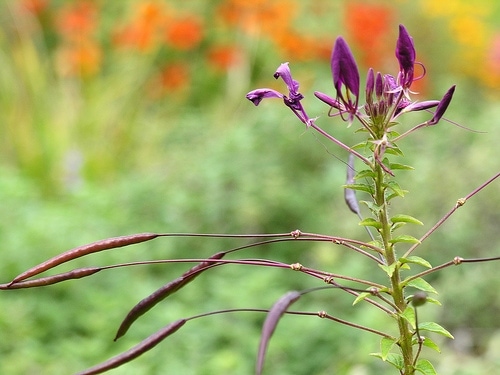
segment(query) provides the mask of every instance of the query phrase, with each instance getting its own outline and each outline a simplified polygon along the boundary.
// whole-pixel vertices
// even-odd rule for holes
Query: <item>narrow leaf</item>
[[[357,183],[358,184],[349,184],[343,185],[344,188],[348,188],[350,189],[362,191],[367,193],[371,195],[374,193],[373,187],[372,187],[369,185]]]
[[[390,181],[386,184],[387,188],[388,188],[394,192],[397,196],[404,197],[407,191],[403,190],[396,181]]]
[[[157,238],[160,234],[148,233],[137,234],[124,236],[105,239],[89,244],[74,248],[56,256],[36,266],[31,268],[17,276],[11,281],[11,285],[18,282],[41,273],[58,265],[92,253],[121,247],[148,241]]]
[[[402,356],[401,354],[393,353],[389,353],[387,357],[386,361],[391,364],[395,367],[400,370],[403,369],[404,365],[404,361]]]
[[[352,304],[353,306],[362,301],[371,295],[372,294],[367,292],[363,292],[359,294],[353,302]]]
[[[371,226],[377,228],[375,229],[379,229],[382,228],[382,224],[378,221],[372,218],[366,218],[359,222],[359,225],[362,226]]]
[[[417,328],[416,327],[415,311],[414,310],[411,306],[408,306],[400,315],[410,324],[413,329]]]
[[[433,322],[424,322],[419,324],[419,330],[423,330],[433,332],[442,335],[451,339],[454,339],[450,332],[438,324]]]
[[[435,305],[441,306],[441,304],[439,300],[433,298],[427,297],[426,301],[430,303],[437,304]]]
[[[127,351],[104,362],[81,372],[80,372],[75,375],[91,375],[100,374],[109,370],[115,368],[136,358],[154,347],[167,337],[174,333],[186,323],[186,319],[179,319],[160,330]]]
[[[279,299],[271,308],[266,317],[263,327],[259,346],[256,369],[256,375],[262,374],[265,356],[268,344],[281,316],[285,313],[289,306],[295,302],[300,298],[301,294],[296,291],[290,291]]]
[[[389,241],[391,243],[409,243],[416,244],[420,243],[420,241],[414,237],[409,235],[401,235],[394,238]]]
[[[382,360],[386,360],[388,355],[389,355],[390,350],[392,349],[397,341],[396,339],[385,337],[384,336],[381,340],[381,356]]]
[[[396,262],[392,264],[388,266],[388,265],[379,264],[379,267],[383,269],[389,277],[393,277],[392,276],[395,270],[398,263]]]
[[[367,201],[360,201],[360,203],[362,203],[366,205],[375,216],[378,216],[378,214],[382,209],[382,207],[376,205],[375,203]]]
[[[389,353],[386,359],[384,360],[391,364],[399,370],[403,370],[404,364],[403,358],[401,354],[393,353]],[[379,358],[382,359],[382,354],[380,353],[370,353],[371,356],[374,356]]]
[[[390,163],[390,169],[393,170],[414,170],[414,168],[408,165],[406,165],[398,163]]]
[[[400,222],[409,223],[420,225],[423,225],[423,223],[419,220],[409,215],[408,215],[401,214],[393,216],[390,220],[392,221],[390,222],[396,223]]]
[[[393,146],[386,149],[386,153],[389,154],[400,156],[404,156],[403,152],[401,151],[397,145],[393,144],[391,145]],[[396,125],[396,123],[393,124]]]
[[[115,336],[114,341],[116,341],[126,333],[130,327],[139,317],[143,315],[160,302],[169,296],[185,286],[196,278],[199,274],[215,265],[215,262],[209,262],[205,261],[196,265],[179,277],[166,284],[136,304],[128,313],[120,325]],[[221,259],[227,252],[218,252],[210,257],[209,259]]]
[[[438,352],[439,353],[441,353],[441,351],[438,345],[433,341],[430,338],[426,337],[425,336],[423,343],[423,345],[432,349]]]
[[[400,262],[404,264],[405,263],[410,263],[417,264],[424,267],[428,268],[432,268],[432,265],[426,260],[420,257],[416,256],[410,256],[406,258],[400,258]]]
[[[375,178],[376,174],[371,170],[362,170],[356,174],[355,179],[358,180],[366,178]]]
[[[421,359],[417,361],[415,368],[415,370],[420,372],[425,375],[437,375],[437,373],[433,366],[428,360],[424,359]]]
[[[405,286],[413,287],[417,289],[422,290],[429,293],[438,294],[438,293],[428,282],[421,278],[417,278],[408,282],[402,281]]]

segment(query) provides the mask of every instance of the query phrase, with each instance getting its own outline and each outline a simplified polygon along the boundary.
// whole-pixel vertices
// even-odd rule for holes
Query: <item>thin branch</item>
[[[475,189],[465,197],[458,199],[454,207],[447,213],[431,228],[420,238],[418,243],[414,244],[403,256],[405,258],[409,256],[417,247],[435,231],[459,208],[463,206],[468,200],[482,190],[500,176],[500,172],[490,178]]]

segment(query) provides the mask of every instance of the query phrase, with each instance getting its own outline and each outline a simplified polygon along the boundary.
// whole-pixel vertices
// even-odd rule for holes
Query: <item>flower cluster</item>
[[[371,67],[368,71],[365,91],[366,103],[360,106],[360,75],[356,62],[346,41],[341,36],[336,40],[331,57],[331,67],[333,78],[333,83],[336,95],[332,97],[322,92],[315,92],[316,97],[331,107],[330,115],[334,109],[340,117],[350,125],[356,118],[371,136],[373,143],[378,144],[383,141],[385,146],[389,145],[390,128],[396,124],[395,119],[405,113],[436,108],[432,118],[400,135],[392,135],[392,142],[400,139],[418,128],[437,124],[444,114],[453,96],[455,86],[451,87],[446,93],[441,100],[431,100],[419,102],[411,100],[410,94],[414,94],[410,89],[413,82],[423,77],[425,70],[422,65],[416,62],[416,54],[413,39],[404,26],[399,25],[399,35],[396,45],[395,54],[399,64],[399,73],[395,76],[388,74],[375,73]],[[299,84],[292,78],[288,63],[280,65],[273,77],[282,78],[288,88],[289,94],[285,95],[268,88],[257,89],[248,93],[246,97],[257,105],[265,98],[282,98],[284,102],[298,117],[308,127],[314,124],[314,119],[309,117],[306,113],[301,102],[303,95],[298,92]],[[421,65],[424,73],[420,77],[415,77],[415,65]],[[379,154],[374,158],[378,161]]]

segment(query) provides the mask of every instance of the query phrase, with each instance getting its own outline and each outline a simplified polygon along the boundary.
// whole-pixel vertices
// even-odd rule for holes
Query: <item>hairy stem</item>
[[[397,255],[393,243],[391,243],[392,236],[391,231],[391,227],[389,222],[388,207],[385,194],[386,193],[385,176],[385,172],[378,163],[375,167],[376,176],[374,180],[375,184],[375,193],[374,198],[376,205],[380,208],[378,219],[381,225],[380,233],[384,248],[386,261],[388,266],[394,265],[397,261]],[[414,375],[413,357],[412,334],[408,322],[400,316],[396,316],[400,335],[399,342],[400,349],[404,360],[404,375]],[[393,301],[399,312],[405,311],[407,305],[404,296],[403,288],[401,284],[401,277],[399,267],[396,266],[390,277]]]

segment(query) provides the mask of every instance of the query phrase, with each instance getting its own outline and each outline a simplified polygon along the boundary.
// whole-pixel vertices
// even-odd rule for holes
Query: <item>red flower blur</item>
[[[168,45],[178,50],[190,50],[196,48],[200,43],[203,37],[203,26],[201,20],[197,17],[193,15],[189,15],[172,21],[166,26],[165,38]]]
[[[393,43],[387,41],[392,39],[388,38],[392,29],[394,14],[394,7],[378,4],[367,4],[361,1],[350,1],[346,3],[345,20],[346,27],[350,41],[360,53],[360,61],[366,67],[370,66],[376,68],[382,64],[382,59],[391,54],[393,49]]]

